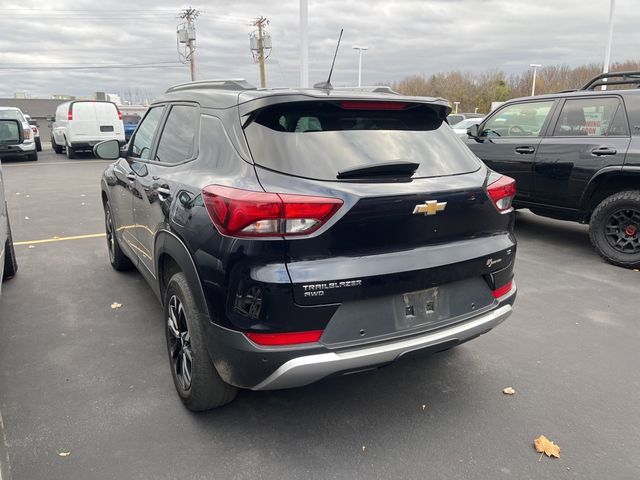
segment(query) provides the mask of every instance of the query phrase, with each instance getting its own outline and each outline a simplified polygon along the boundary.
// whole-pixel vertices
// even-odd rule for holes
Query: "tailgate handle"
[[[156,191],[158,195],[159,200],[164,201],[171,195],[171,192],[168,186],[164,185],[156,188]]]
[[[134,182],[136,178],[134,173],[128,173],[126,176],[126,177],[129,181]]]
[[[515,148],[515,152],[521,154],[531,154],[535,152],[535,150],[533,147],[529,146],[521,146]]]
[[[616,155],[617,153],[616,149],[608,147],[599,147],[591,150],[591,154],[595,156],[605,156]]]

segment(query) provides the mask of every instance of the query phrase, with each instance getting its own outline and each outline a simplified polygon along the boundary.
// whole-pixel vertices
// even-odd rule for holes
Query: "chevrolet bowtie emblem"
[[[416,205],[413,211],[413,214],[435,215],[437,212],[445,210],[447,202],[439,202],[436,200],[428,200],[424,204]]]

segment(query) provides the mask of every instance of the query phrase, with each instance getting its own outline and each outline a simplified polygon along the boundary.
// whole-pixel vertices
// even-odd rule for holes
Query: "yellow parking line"
[[[57,242],[71,240],[78,240],[83,239],[105,237],[107,233],[98,233],[94,234],[81,235],[65,237],[55,237],[44,239],[29,241],[14,242],[14,246],[29,245]]]

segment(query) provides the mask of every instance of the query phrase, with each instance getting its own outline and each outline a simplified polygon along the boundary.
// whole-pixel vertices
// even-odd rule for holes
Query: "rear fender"
[[[599,170],[590,180],[584,191],[583,195],[580,202],[580,211],[584,221],[588,220],[589,217],[594,208],[605,198],[614,193],[625,190],[636,190],[640,189],[640,166],[610,166]]]
[[[169,255],[177,264],[180,269],[185,275],[191,287],[194,298],[199,311],[203,314],[209,317],[209,312],[206,302],[199,275],[194,262],[189,251],[183,241],[175,234],[166,230],[161,230],[156,234],[155,245],[155,252],[157,280],[154,290],[160,300],[164,305],[164,294],[166,287],[163,270],[164,256]]]

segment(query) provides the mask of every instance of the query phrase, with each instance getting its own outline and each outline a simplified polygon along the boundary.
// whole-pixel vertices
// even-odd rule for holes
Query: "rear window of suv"
[[[322,180],[336,180],[339,171],[382,163],[404,161],[420,164],[411,178],[433,177],[466,173],[477,170],[480,166],[479,161],[439,116],[437,111],[429,105],[415,103],[355,101],[318,101],[296,102],[273,105],[260,110],[244,129],[255,164],[277,171],[297,176]]]

